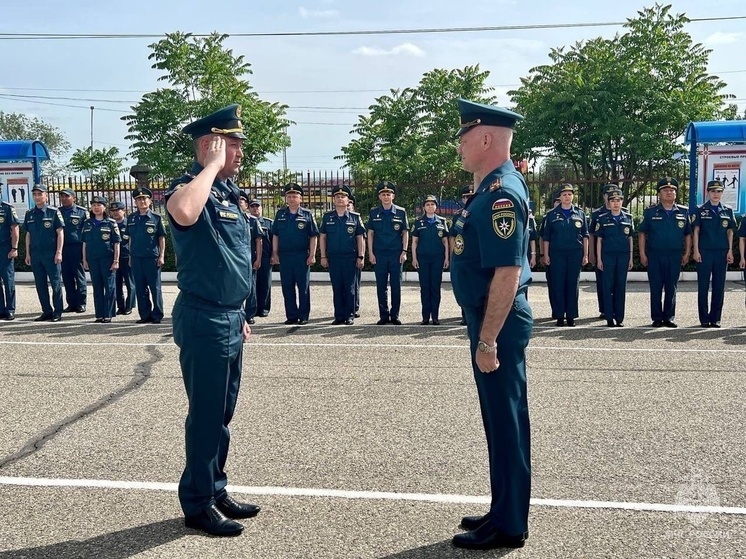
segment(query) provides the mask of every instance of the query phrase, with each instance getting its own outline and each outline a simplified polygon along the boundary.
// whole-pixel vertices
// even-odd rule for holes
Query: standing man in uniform
[[[42,314],[33,321],[45,321],[60,322],[63,309],[61,275],[62,252],[64,241],[64,221],[59,210],[48,205],[48,194],[45,186],[37,184],[32,189],[32,194],[36,207],[27,211],[24,221],[26,252],[25,263],[31,266],[34,277],[37,294],[42,307]],[[52,289],[52,304],[50,301],[47,277]]]
[[[707,183],[708,200],[696,209],[693,216],[693,258],[697,264],[698,292],[698,313],[701,327],[720,328],[724,296],[727,268],[734,260],[732,249],[734,233],[737,227],[733,208],[720,202],[724,188],[721,181],[714,180]],[[708,293],[711,279],[712,281],[712,296],[708,306]]]
[[[244,526],[235,519],[254,517],[260,510],[258,506],[236,502],[226,491],[227,477],[224,470],[228,454],[230,435],[228,427],[235,409],[240,383],[244,342],[248,341],[250,334],[243,306],[252,288],[250,280],[251,252],[247,223],[239,208],[239,191],[231,180],[238,172],[241,161],[243,136],[239,105],[231,105],[186,126],[182,132],[192,135],[196,159],[189,173],[174,181],[166,196],[166,207],[179,269],[177,278],[179,291],[173,310],[173,339],[180,349],[179,359],[190,408],[186,422],[186,465],[179,484],[179,496],[186,526],[218,536],[235,536],[242,532]]]
[[[638,246],[641,264],[648,268],[652,327],[663,327],[676,328],[675,316],[676,312],[676,293],[681,267],[689,261],[691,248],[691,226],[687,207],[675,203],[679,183],[675,178],[665,177],[657,182],[659,203],[645,209],[638,231]]]
[[[138,310],[140,318],[136,323],[141,324],[148,323],[159,324],[163,318],[164,314],[161,280],[161,270],[165,260],[165,230],[161,216],[151,211],[152,191],[145,187],[138,187],[132,193],[138,211],[128,216],[127,227],[130,237],[130,264],[134,279]]]
[[[246,192],[240,190],[239,197],[239,205],[248,222],[250,238],[250,242],[252,246],[252,262],[251,275],[252,289],[250,294],[245,303],[246,316],[248,324],[254,324],[257,311],[256,282],[256,271],[261,264],[263,252],[263,241],[262,243],[263,232],[258,219],[252,215],[249,209],[250,198]]]
[[[335,209],[324,214],[319,230],[320,234],[319,240],[322,266],[329,269],[333,293],[334,319],[332,324],[336,325],[343,324],[350,325],[354,324],[356,271],[362,268],[364,261],[364,242],[363,237],[365,230],[360,215],[347,210],[350,191],[346,185],[338,185],[333,188],[332,192]]]
[[[412,260],[413,266],[418,272],[421,295],[422,317],[421,325],[429,324],[431,317],[433,325],[440,325],[439,310],[441,299],[441,289],[443,272],[449,265],[449,232],[446,219],[435,214],[438,204],[437,197],[429,194],[425,199],[423,206],[425,214],[415,220],[412,232]]]
[[[249,210],[254,217],[258,220],[262,233],[262,245],[261,258],[257,258],[255,263],[253,264],[256,278],[255,284],[257,303],[256,316],[263,317],[267,317],[271,309],[272,266],[270,262],[272,253],[272,228],[273,220],[267,218],[262,215],[262,207],[261,202],[257,199],[249,200]]]
[[[271,263],[280,265],[280,275],[286,315],[285,324],[307,324],[310,314],[310,266],[316,262],[316,252],[318,240],[318,228],[312,213],[308,210],[300,206],[303,195],[303,189],[296,183],[289,183],[283,188],[287,206],[277,212],[272,228],[273,240],[273,247]]]
[[[401,325],[399,317],[401,302],[401,288],[403,265],[406,260],[409,241],[409,222],[404,208],[393,204],[396,193],[396,185],[389,181],[382,181],[376,186],[381,205],[371,210],[367,224],[369,261],[375,266],[375,272],[379,313],[378,325],[392,324]],[[391,287],[391,308],[388,304],[388,288],[389,282]]]
[[[62,312],[85,313],[87,298],[87,283],[85,271],[83,266],[82,249],[82,235],[83,223],[88,217],[88,213],[85,208],[76,204],[76,192],[69,188],[60,191],[60,199],[61,205],[59,209],[65,225],[64,236],[63,256],[61,264],[61,272],[67,305]]]
[[[354,303],[354,318],[360,318],[360,293],[362,269],[364,265],[364,258],[362,265],[356,268]],[[356,200],[354,194],[350,193],[348,200],[348,206],[347,208],[349,212],[355,212],[356,204]],[[363,254],[365,254],[365,243],[366,231],[363,234],[363,239],[364,247]]]
[[[12,204],[3,201],[0,207],[0,318],[9,321],[15,320],[16,301],[15,278],[15,260],[18,255],[19,231],[19,220]]]
[[[117,224],[121,236],[119,259],[119,266],[116,271],[116,315],[128,315],[132,313],[132,309],[135,305],[135,286],[130,263],[130,253],[129,246],[130,236],[127,230],[127,222],[125,214],[125,204],[120,201],[115,201],[110,204],[109,208],[110,216]]]
[[[461,525],[468,531],[453,538],[454,546],[473,549],[522,548],[527,537],[531,479],[529,414],[527,401],[526,350],[532,331],[533,317],[526,295],[531,279],[528,257],[528,189],[522,175],[515,169],[510,156],[513,126],[522,116],[505,109],[459,99],[458,104],[461,117],[459,152],[464,170],[474,174],[476,192],[454,224],[456,232],[451,268],[454,293],[467,318],[472,368],[477,387],[488,447],[492,500],[487,515],[463,517]]]

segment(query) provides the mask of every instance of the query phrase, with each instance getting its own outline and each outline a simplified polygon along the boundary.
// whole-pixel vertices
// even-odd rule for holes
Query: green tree
[[[540,155],[555,157],[570,164],[575,172],[575,181],[616,182],[622,184],[627,197],[636,197],[648,186],[637,179],[668,174],[677,166],[672,154],[685,150],[681,137],[689,121],[718,119],[729,113],[725,101],[729,97],[720,93],[726,84],[716,76],[706,73],[710,51],[693,42],[685,27],[689,21],[684,14],[671,15],[670,7],[656,4],[653,8],[645,8],[625,24],[626,32],[610,40],[599,38],[549,51],[550,64],[532,68],[529,76],[521,79],[521,88],[509,92],[518,112],[526,117],[517,128],[515,151],[529,157]]]
[[[59,129],[45,122],[37,117],[32,118],[20,113],[9,113],[0,111],[0,140],[4,141],[21,140],[40,140],[46,145],[50,153],[50,160],[42,163],[43,175],[51,175],[64,174],[65,167],[59,163],[60,158],[64,157],[71,147],[64,135]]]
[[[69,167],[76,172],[85,172],[89,174],[91,183],[101,187],[111,186],[114,182],[124,170],[123,165],[125,158],[119,156],[119,150],[116,146],[108,149],[92,149],[90,146],[86,148],[76,150],[71,157]]]
[[[122,117],[128,126],[129,135],[125,137],[132,142],[132,157],[152,167],[153,176],[167,179],[183,174],[194,157],[190,138],[181,133],[181,129],[191,121],[232,103],[242,105],[242,120],[247,129],[241,179],[250,176],[259,164],[267,160],[265,155],[277,152],[291,144],[285,130],[290,123],[285,117],[286,106],[261,100],[245,78],[252,73],[250,64],[222,45],[229,35],[214,33],[204,38],[196,38],[187,33],[176,32],[151,45],[152,52],[149,56],[153,68],[165,72],[158,80],[168,83],[167,87],[145,94],[140,102],[132,108],[133,114]]]
[[[479,65],[452,70],[436,69],[424,74],[417,87],[391,90],[390,95],[381,96],[370,106],[368,115],[360,115],[358,123],[350,133],[358,136],[341,149],[343,155],[339,156],[356,176],[366,176],[373,182],[386,179],[405,185],[421,185],[441,196],[456,196],[456,186],[472,182],[462,170],[456,150],[455,132],[458,128],[459,116],[456,100],[461,97],[479,102],[494,103],[495,98],[487,94],[493,90],[484,84],[490,72],[480,70]],[[412,202],[403,200],[403,190],[397,197],[397,203]]]

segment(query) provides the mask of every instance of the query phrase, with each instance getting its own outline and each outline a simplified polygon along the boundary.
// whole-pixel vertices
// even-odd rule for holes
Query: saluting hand
[[[211,140],[207,151],[205,155],[204,164],[204,168],[212,165],[216,166],[219,170],[222,170],[226,162],[226,148],[225,139],[219,135],[214,135]]]

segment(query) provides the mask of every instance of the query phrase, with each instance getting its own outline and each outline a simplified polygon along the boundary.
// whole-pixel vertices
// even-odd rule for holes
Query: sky
[[[60,129],[75,149],[89,147],[93,135],[94,148],[118,147],[122,155],[129,152],[126,125],[120,120],[144,93],[158,89],[160,72],[151,68],[149,45],[159,38],[35,40],[8,38],[9,33],[151,34],[160,36],[176,31],[206,34],[215,31],[226,34],[413,29],[623,22],[654,1],[581,0],[559,3],[554,0],[472,0],[467,3],[439,0],[356,1],[326,0],[225,0],[210,2],[163,0],[34,0],[3,0],[0,34],[3,61],[0,71],[0,110],[38,117]],[[294,171],[336,171],[343,162],[333,159],[351,139],[351,129],[376,98],[398,88],[416,86],[423,74],[435,68],[454,69],[476,64],[491,72],[488,82],[502,106],[511,104],[506,92],[516,87],[531,68],[549,62],[549,49],[596,37],[610,38],[624,31],[621,25],[571,28],[515,30],[481,32],[311,36],[230,37],[224,44],[252,65],[251,85],[263,100],[288,104],[288,117],[297,123],[289,129],[292,145],[287,151],[288,168]],[[724,92],[734,95],[742,115],[746,102],[746,19],[692,23],[686,26],[694,41],[711,49],[709,69],[729,84]],[[746,16],[746,0],[719,0],[715,5],[693,0],[671,0],[673,13],[685,13],[690,19]],[[283,155],[279,152],[259,168],[266,170],[282,169]]]

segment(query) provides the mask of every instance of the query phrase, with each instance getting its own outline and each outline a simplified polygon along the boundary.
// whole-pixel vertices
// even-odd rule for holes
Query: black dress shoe
[[[150,321],[153,323],[151,324],[160,324],[161,322],[161,320],[152,319],[154,320]]]
[[[219,510],[216,505],[211,505],[199,514],[185,518],[185,526],[193,529],[200,530],[212,535],[226,537],[237,536],[241,534],[244,528],[243,525],[228,518]]]
[[[605,313],[601,312],[600,313],[598,319],[603,320],[601,319],[605,319]]]
[[[353,325],[354,323],[354,319],[350,318],[349,318],[344,321],[345,326],[346,325]]]
[[[375,324],[380,325],[385,325],[389,323],[389,319],[387,318],[382,318]]]
[[[268,317],[269,313],[270,312],[262,312],[258,314],[258,316],[264,318]]]
[[[287,325],[296,324],[298,323],[298,319],[288,319],[283,323]]]
[[[300,319],[296,322],[300,325],[304,325],[308,323],[308,319]]]
[[[654,320],[651,325],[652,327],[657,328],[662,327],[663,325],[663,321],[661,320]]]
[[[420,323],[420,325],[429,325],[429,320],[422,320]]]
[[[132,309],[126,309],[121,313],[124,315],[130,315],[132,313]]]
[[[432,324],[438,326],[436,325],[440,325],[440,321],[436,319],[433,319]]]
[[[111,323],[112,321],[113,320],[109,317],[105,318],[104,318],[100,321],[103,323]]]
[[[468,325],[467,324],[466,320],[462,319],[460,322],[460,325],[464,326]]]
[[[123,310],[118,310],[114,313],[117,315],[123,315],[125,314]]]
[[[142,318],[138,320],[137,319],[136,324],[141,324],[152,323],[154,319],[150,318]]]
[[[614,327],[615,325],[613,320],[607,319],[607,327]]]
[[[101,323],[105,320],[102,318],[96,318],[94,322],[95,323]]]
[[[710,328],[710,324],[708,323],[701,323],[700,326],[702,328]]]
[[[664,320],[662,325],[668,328],[677,328],[677,324],[674,322],[670,320]]]
[[[247,320],[248,324],[255,324],[255,319],[252,317]]]
[[[34,319],[34,322],[36,322],[51,321],[54,315],[45,313]]]
[[[79,314],[83,313],[86,311],[86,307],[85,305],[81,305],[75,309],[75,312]]]
[[[564,319],[557,319],[556,324],[556,326],[560,327],[564,326]]]
[[[460,523],[460,527],[468,531],[472,531],[478,528],[488,520],[488,515],[481,516],[463,516]]]
[[[15,314],[12,312],[8,312],[4,318],[4,320],[9,321],[11,321],[15,319]]]
[[[397,317],[398,318],[393,318],[393,316],[390,320],[390,323],[394,325],[400,325],[402,324],[401,320]]]
[[[354,314],[354,318],[358,318],[360,317],[360,313],[356,311]]]
[[[721,328],[721,326],[720,322],[711,322],[709,325],[710,328]]]
[[[624,325],[623,321],[617,321],[615,326],[618,327],[624,327]]]
[[[452,541],[454,546],[469,549],[477,549],[482,550],[500,548],[520,548],[525,545],[526,537],[526,533],[515,536],[509,536],[502,533],[495,528],[491,522],[486,522],[474,530],[470,531],[454,536]]]
[[[218,510],[228,518],[233,519],[245,519],[254,517],[260,512],[261,508],[257,505],[246,503],[242,503],[235,501],[231,496],[227,496],[219,501],[216,501],[216,506]]]
[[[75,312],[76,310],[76,308],[70,305],[69,305],[63,309],[62,312],[65,313]]]
[[[342,319],[335,319],[332,323],[332,325],[339,325],[344,324],[345,321]]]
[[[51,318],[51,322],[57,322],[61,321],[61,316],[59,315],[55,315]]]
[[[568,318],[567,321],[567,326],[571,327],[575,327],[576,326],[575,321],[574,319]]]

